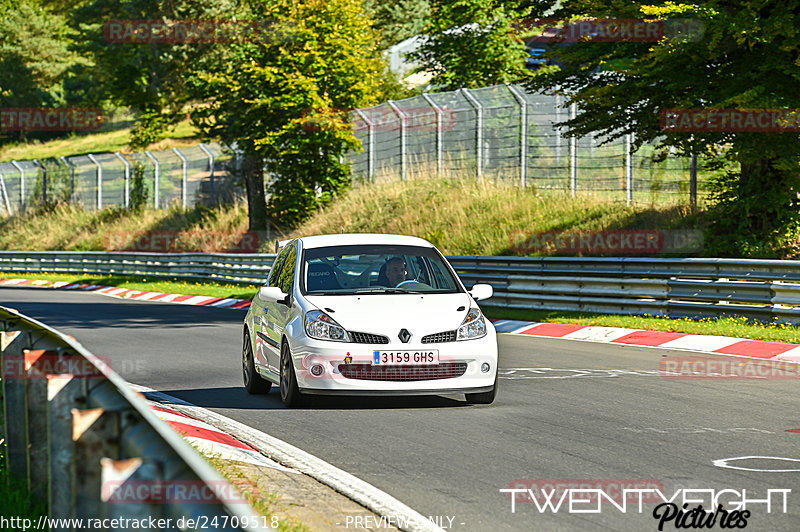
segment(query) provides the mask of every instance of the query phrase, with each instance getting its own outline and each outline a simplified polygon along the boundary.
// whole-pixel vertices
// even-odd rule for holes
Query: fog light
[[[310,372],[315,376],[321,376],[324,370],[323,366],[319,364],[315,364],[310,368]]]
[[[490,367],[489,363],[483,363],[481,366],[481,370],[484,374],[485,373],[489,372],[490,368]]]

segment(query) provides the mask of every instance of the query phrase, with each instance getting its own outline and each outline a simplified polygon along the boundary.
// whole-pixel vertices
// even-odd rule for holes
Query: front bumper
[[[496,333],[491,327],[484,338],[473,340],[447,342],[435,344],[387,344],[377,345],[321,341],[304,337],[299,341],[290,343],[299,388],[303,393],[316,394],[369,395],[429,395],[457,393],[477,393],[491,390],[495,382],[498,361]],[[419,377],[432,366],[414,366],[415,370],[410,370],[418,380],[376,380],[348,378],[341,373],[338,366],[348,364],[371,364],[374,350],[386,350],[421,351],[438,349],[440,364],[466,364],[464,373],[454,377],[430,379]],[[311,368],[316,365],[323,367],[322,375],[315,376],[311,372]],[[403,372],[396,366],[386,366],[388,373]],[[489,372],[481,372],[481,365],[489,363]]]

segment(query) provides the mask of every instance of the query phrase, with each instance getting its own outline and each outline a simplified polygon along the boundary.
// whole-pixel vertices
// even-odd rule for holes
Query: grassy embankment
[[[404,183],[395,182],[353,189],[288,236],[321,233],[358,232],[405,233],[430,239],[446,254],[504,255],[510,252],[512,232],[519,231],[587,230],[652,228],[669,229],[695,228],[702,226],[702,214],[691,214],[685,206],[630,207],[587,196],[574,199],[564,194],[478,184],[470,180],[417,180]],[[216,209],[198,208],[185,211],[176,208],[162,211],[147,210],[136,213],[120,210],[89,212],[63,205],[49,211],[0,221],[0,249],[62,250],[102,250],[105,235],[119,231],[172,230],[207,231],[244,231],[247,226],[246,209],[240,205]],[[637,317],[596,315],[583,313],[523,310],[496,310],[486,307],[487,314],[492,317],[561,322],[734,336],[757,339],[800,343],[800,335],[796,328],[777,324],[758,324],[743,319],[706,320],[700,321],[667,319],[650,316]],[[256,291],[254,286],[220,285],[181,280],[109,277],[93,275],[73,276],[30,276],[166,292],[248,298]],[[262,242],[262,250],[271,251],[273,242]]]
[[[33,141],[25,143],[17,143],[0,146],[0,162],[5,162],[13,160],[24,160],[56,158],[63,156],[79,155],[88,153],[129,152],[128,144],[131,130],[129,117],[123,116],[113,122],[105,125],[99,132],[75,133],[63,138],[43,142]],[[193,146],[204,141],[198,135],[197,131],[187,119],[176,124],[169,134],[169,138],[159,141],[148,146],[147,150],[160,150]]]

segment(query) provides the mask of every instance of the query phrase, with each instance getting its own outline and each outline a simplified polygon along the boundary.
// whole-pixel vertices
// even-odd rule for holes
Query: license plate
[[[373,356],[373,365],[428,365],[439,364],[439,357],[438,350],[421,350],[417,351],[374,351]]]

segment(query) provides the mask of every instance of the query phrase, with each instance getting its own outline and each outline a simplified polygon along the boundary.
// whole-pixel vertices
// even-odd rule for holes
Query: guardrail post
[[[153,161],[154,165],[154,208],[159,208],[159,196],[160,164],[157,158],[149,151],[145,151],[145,155]]]
[[[96,408],[79,410],[72,408],[73,429],[72,438],[75,449],[73,470],[74,474],[73,482],[76,490],[75,497],[75,518],[95,517],[101,515],[102,507],[101,497],[102,489],[101,459],[107,457],[118,458],[119,450],[117,440],[119,433],[119,413]]]
[[[116,152],[115,155],[125,166],[125,171],[124,200],[124,204],[126,209],[130,207],[130,164],[120,152]]]
[[[48,465],[47,414],[47,380],[44,372],[38,367],[40,362],[53,357],[55,351],[23,349],[23,356],[26,399],[27,419],[27,429],[29,484],[31,491],[41,498],[47,498],[49,470]]]
[[[435,111],[437,116],[436,137],[436,149],[437,171],[437,176],[440,177],[443,175],[443,122],[444,110],[437,104],[433,100],[427,93],[423,93],[422,96],[425,100]]]
[[[75,447],[71,444],[73,433],[73,421],[72,410],[76,405],[80,405],[85,396],[84,379],[68,374],[48,375],[47,386],[48,410],[47,415],[47,432],[49,452],[49,480],[48,506],[50,516],[56,518],[70,518],[74,516],[75,498],[75,486],[72,482],[73,475],[72,470],[75,459]]]
[[[355,111],[365,122],[368,128],[367,170],[367,174],[370,181],[374,181],[374,124],[361,109],[355,109]]]
[[[37,159],[32,162],[41,169],[42,173],[42,203],[45,204],[47,203],[47,171],[44,165]]]
[[[70,202],[73,203],[75,194],[75,169],[74,165],[70,162],[68,160],[64,155],[59,159],[69,168],[70,174]]]
[[[475,98],[467,88],[462,88],[461,90],[465,97],[476,112],[476,144],[477,166],[477,178],[479,182],[482,181],[483,173],[483,108],[479,101]]]
[[[161,501],[128,501],[127,493],[136,493],[139,486],[145,483],[148,488],[164,482],[161,463],[137,457],[122,460],[115,460],[108,458],[101,458],[101,478],[102,488],[101,497],[103,505],[103,518],[111,519],[122,518],[142,520],[150,517],[157,518],[161,517],[162,504],[153,504]],[[149,488],[148,492],[156,492]]]
[[[524,190],[526,186],[527,170],[527,141],[528,137],[527,128],[527,101],[517,86],[506,84],[506,86],[519,104],[520,106],[520,148],[519,152],[520,162],[520,174],[521,186]]]
[[[26,209],[26,200],[25,181],[26,173],[23,167],[16,161],[12,159],[11,164],[21,173],[20,186],[20,210],[24,213]]]
[[[2,381],[4,404],[4,412],[5,436],[7,452],[6,458],[9,471],[18,479],[28,481],[29,475],[27,451],[28,447],[28,413],[25,403],[26,381],[23,377],[24,368],[23,357],[24,344],[27,340],[27,333],[20,330],[10,330],[13,326],[10,321],[3,321],[3,330],[0,334],[0,347],[2,354]],[[9,430],[10,420],[15,420],[15,430]]]
[[[173,148],[173,152],[181,159],[182,163],[182,170],[181,193],[181,197],[182,207],[185,209],[187,206],[187,199],[188,177],[187,160],[179,150],[178,148]]]
[[[627,205],[631,205],[633,201],[633,157],[632,146],[633,136],[631,132],[625,136],[625,161],[626,183],[626,199]]]
[[[96,175],[97,206],[98,210],[102,209],[102,166],[92,153],[86,156],[97,166]]]
[[[407,141],[406,116],[391,99],[387,102],[390,107],[400,119],[400,152],[401,174],[401,180],[405,181],[407,177],[407,167],[406,158]]]
[[[569,142],[570,158],[570,189],[572,197],[576,197],[577,185],[578,170],[577,163],[578,165],[577,156],[577,138],[573,135],[572,135]],[[570,107],[570,119],[575,119],[577,115],[577,106],[574,102]]]
[[[215,205],[214,168],[215,161],[213,153],[202,143],[197,146],[208,156],[209,174],[209,184],[210,204]]]

